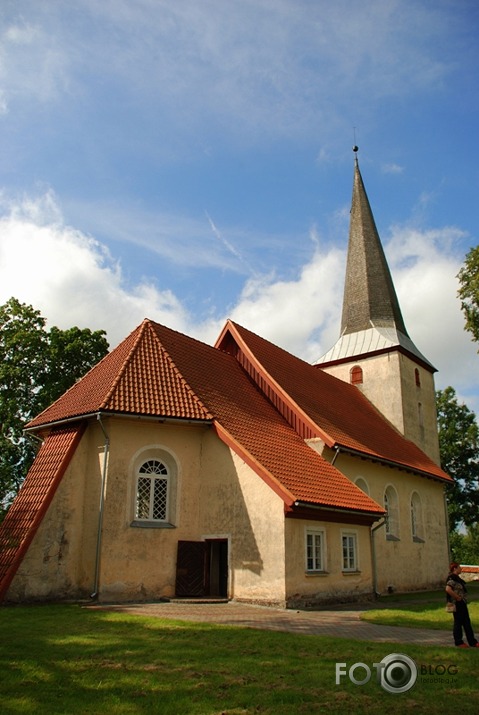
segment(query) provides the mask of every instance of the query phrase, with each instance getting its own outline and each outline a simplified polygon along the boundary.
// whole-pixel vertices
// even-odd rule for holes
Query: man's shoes
[[[469,646],[467,644],[463,643],[456,646],[459,648],[468,648]],[[478,645],[479,647],[479,644],[477,644]]]

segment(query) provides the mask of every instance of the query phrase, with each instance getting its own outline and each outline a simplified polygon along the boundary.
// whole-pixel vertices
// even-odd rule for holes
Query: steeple
[[[354,384],[401,433],[414,442],[439,464],[434,378],[435,369],[414,344],[407,332],[390,272],[361,175],[356,154],[355,161],[348,250],[340,336],[332,348],[316,362],[316,366],[342,380]]]
[[[347,260],[340,337],[336,344],[317,361],[321,365],[332,362],[343,361],[356,356],[398,349],[408,354],[415,360],[434,373],[436,369],[421,353],[409,337],[403,318],[391,275],[362,178],[357,157],[358,148],[354,146],[355,162]]]
[[[347,262],[341,330],[341,335],[367,330],[373,327],[384,327],[396,329],[407,337],[407,332],[400,309],[395,290],[359,168],[358,159],[355,155],[355,164]]]

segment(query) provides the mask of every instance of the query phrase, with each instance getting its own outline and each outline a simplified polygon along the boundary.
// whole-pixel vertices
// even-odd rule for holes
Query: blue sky
[[[362,174],[393,275],[408,330],[420,350],[438,367],[437,386],[452,385],[472,409],[479,410],[479,355],[463,328],[455,278],[469,248],[478,244],[478,166],[476,145],[479,122],[479,5],[473,0],[242,0],[79,0],[75,2],[4,0],[0,9],[0,302],[13,295],[41,310],[51,325],[104,328],[113,347],[146,317],[212,343],[228,316],[310,362],[326,352],[338,337],[353,173],[353,143],[357,143]]]

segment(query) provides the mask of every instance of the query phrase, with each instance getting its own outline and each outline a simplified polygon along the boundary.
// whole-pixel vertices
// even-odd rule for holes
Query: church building
[[[213,347],[147,319],[58,400],[31,421],[25,429],[42,443],[25,481],[0,528],[0,599],[10,602],[92,598],[102,601],[158,600],[172,598],[221,598],[267,605],[298,607],[362,599],[386,592],[432,588],[443,582],[448,563],[448,532],[445,488],[451,480],[439,465],[433,368],[408,335],[356,158],[342,319],[339,341],[313,366],[229,319]]]

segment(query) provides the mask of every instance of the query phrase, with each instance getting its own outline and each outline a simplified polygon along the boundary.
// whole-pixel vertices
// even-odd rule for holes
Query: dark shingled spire
[[[381,243],[359,168],[357,157],[355,157],[355,166],[346,275],[341,328],[341,335],[367,330],[372,327],[383,328],[393,328],[408,336],[389,269]]]
[[[350,224],[349,240],[340,337],[333,347],[317,361],[318,366],[347,361],[369,354],[399,349],[422,363],[424,367],[434,372],[435,368],[431,364],[417,348],[408,335],[400,309],[396,293],[358,165],[356,156]],[[352,150],[356,153],[359,149],[355,146]]]

